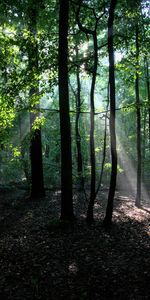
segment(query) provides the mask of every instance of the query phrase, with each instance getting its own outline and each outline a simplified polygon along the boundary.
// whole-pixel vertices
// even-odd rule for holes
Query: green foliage
[[[24,170],[26,162],[30,174],[29,154],[30,140],[32,136],[30,130],[30,125],[28,120],[22,137],[18,137],[21,126],[18,120],[20,115],[25,120],[27,114],[36,114],[35,120],[32,126],[33,132],[42,127],[42,143],[45,184],[51,187],[60,185],[60,143],[58,77],[58,1],[50,1],[44,0],[39,3],[32,0],[22,1],[2,1],[0,5],[0,123],[0,146],[4,146],[4,150],[1,150],[2,167],[1,172],[3,178],[25,178]],[[115,17],[115,31],[114,38],[116,54],[116,68],[117,114],[117,139],[132,161],[136,160],[135,150],[136,134],[135,76],[137,71],[140,79],[140,96],[142,115],[142,134],[145,159],[149,159],[148,144],[148,136],[149,100],[147,96],[146,82],[147,78],[144,61],[149,59],[149,38],[148,1],[140,1],[142,10],[135,6],[135,1],[118,1]],[[76,19],[77,4],[70,3],[70,22],[68,42],[69,46],[69,54],[68,61],[70,85],[70,113],[72,132],[72,152],[74,181],[78,178],[77,167],[77,153],[75,131],[77,83],[76,77],[77,67],[80,73],[81,89],[81,101],[79,125],[83,162],[84,176],[88,183],[90,176],[91,167],[89,163],[90,159],[89,148],[89,133],[90,118],[89,95],[93,66],[93,43],[91,35],[79,31]],[[98,24],[97,30],[98,46],[98,66],[95,93],[95,139],[95,149],[97,169],[97,175],[99,175],[103,154],[104,120],[108,97],[107,93],[108,83],[107,28],[109,1],[83,1],[80,13],[80,20],[83,26],[93,31],[96,19],[106,10]],[[36,8],[37,16],[37,32],[31,32],[30,27],[29,13],[31,13],[31,7]],[[140,29],[139,40],[140,48],[139,65],[137,67],[135,37],[135,26],[137,22]],[[106,161],[104,170],[109,176],[111,167],[109,148],[109,130],[107,130]],[[29,56],[37,48],[38,57],[38,68],[30,65]],[[149,161],[144,167],[148,173]],[[122,172],[122,167],[118,165],[118,172]],[[49,151],[46,155],[46,146]],[[120,146],[117,151],[122,151]],[[78,55],[75,51],[78,47]]]
[[[32,130],[35,131],[35,130],[41,128],[39,127],[43,126],[45,121],[45,117],[43,116],[37,116],[32,125]]]

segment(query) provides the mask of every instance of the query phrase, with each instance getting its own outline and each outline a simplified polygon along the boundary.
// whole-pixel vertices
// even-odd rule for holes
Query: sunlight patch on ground
[[[142,222],[146,220],[149,220],[150,216],[150,207],[149,209],[144,207],[144,206],[140,208],[137,208],[134,203],[130,198],[126,197],[118,197],[118,202],[115,209],[114,215],[117,216],[124,214],[127,218],[128,217],[132,220],[139,221],[137,222]]]
[[[139,222],[142,222],[149,218],[149,213],[146,212],[141,209],[140,210],[137,208],[131,208],[133,209],[129,211],[125,214],[132,219],[133,219]]]
[[[69,266],[68,268],[69,272],[70,273],[74,275],[76,275],[76,274],[78,271],[78,267],[76,263],[77,262],[72,262]]]

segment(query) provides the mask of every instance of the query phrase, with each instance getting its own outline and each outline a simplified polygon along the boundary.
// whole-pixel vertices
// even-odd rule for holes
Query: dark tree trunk
[[[110,95],[110,131],[111,151],[111,155],[112,163],[111,172],[110,185],[108,197],[108,201],[106,211],[106,215],[104,220],[104,224],[107,228],[111,225],[112,221],[113,207],[115,191],[116,187],[117,167],[117,161],[116,140],[116,134],[115,121],[116,115],[115,117],[116,112],[116,108],[115,89],[115,78],[114,61],[114,57],[113,36],[113,31],[114,15],[115,9],[117,2],[116,0],[111,0],[110,9],[109,8],[108,29],[108,43],[109,63],[109,75]]]
[[[31,132],[30,156],[31,162],[31,198],[43,197],[45,193],[44,190],[43,170],[42,157],[42,153],[41,132],[41,128],[40,128],[38,129],[37,129],[33,132]],[[37,3],[33,3],[33,7],[29,7],[29,29],[31,37],[28,51],[29,59],[29,68],[31,73],[34,78],[35,74],[38,78],[38,47],[36,39],[37,16]],[[30,87],[30,99],[39,94],[38,80],[37,79],[36,83],[34,79],[31,89]],[[33,124],[33,123],[38,115],[38,114],[34,113],[30,113],[30,119],[31,129]]]
[[[96,79],[97,68],[98,58],[98,53],[97,36],[96,29],[93,34],[94,54],[94,61],[93,72],[91,88],[90,99],[90,151],[91,171],[91,179],[90,194],[90,198],[87,213],[87,221],[88,223],[92,223],[94,221],[93,212],[95,197],[95,182],[96,178],[95,159],[95,150],[94,131],[94,115],[95,111],[94,102],[94,95]]]
[[[29,160],[27,155],[27,159],[25,156],[26,152],[24,148],[25,130],[24,126],[23,125],[22,115],[19,115],[19,121],[20,137],[20,147],[21,151],[20,149],[21,155],[21,163],[24,173],[26,179],[28,184],[30,185],[30,179],[29,164]]]
[[[145,178],[145,166],[146,150],[145,152],[146,148],[146,136],[147,138],[146,133],[146,128],[147,114],[147,110],[148,109],[144,108],[143,115],[143,140],[142,138],[143,142],[142,157],[143,157],[142,162],[142,177],[144,182]]]
[[[107,124],[108,114],[109,98],[109,82],[108,84],[108,90],[107,94],[108,94],[107,98],[108,100],[106,108],[105,122],[104,129],[104,134],[103,147],[102,162],[100,176],[97,188],[95,194],[95,199],[97,195],[100,190],[102,183],[102,179],[103,175],[104,167],[106,157],[106,153],[107,137]]]
[[[59,14],[59,95],[60,117],[60,123],[61,145],[61,219],[66,220],[70,220],[74,218],[73,210],[72,187],[72,164],[71,141],[71,130],[70,126],[69,105],[68,77],[68,29],[69,7],[69,0],[59,0],[60,7]]]
[[[136,104],[137,125],[137,184],[136,197],[136,201],[135,203],[137,207],[140,207],[141,197],[141,176],[142,172],[141,167],[141,159],[142,161],[141,154],[141,112],[140,105],[139,86],[139,40],[138,42],[139,36],[139,29],[137,24],[136,29],[136,73],[135,86]]]
[[[32,184],[31,189],[31,198],[34,198],[43,197],[45,194],[44,190],[43,173],[42,154],[41,131],[40,129],[36,129],[33,136],[31,140],[30,152],[31,164],[31,180]]]
[[[90,196],[88,208],[87,213],[87,221],[88,223],[92,223],[94,221],[93,212],[95,197],[96,196],[95,189],[96,172],[95,163],[95,151],[94,130],[94,116],[95,112],[94,99],[94,95],[96,79],[97,74],[98,54],[97,33],[97,29],[98,23],[100,19],[103,16],[97,17],[96,17],[94,13],[95,21],[95,26],[94,30],[88,29],[81,24],[79,16],[82,1],[79,1],[79,6],[76,13],[76,18],[78,23],[79,29],[85,33],[85,34],[89,34],[92,35],[93,40],[94,52],[94,63],[92,73],[92,81],[90,95],[90,153],[91,173]]]
[[[75,129],[76,137],[77,155],[77,168],[79,179],[79,190],[83,188],[84,188],[83,168],[82,154],[81,149],[81,140],[79,126],[80,113],[81,107],[81,91],[80,74],[80,68],[78,65],[76,71],[77,86],[76,103],[76,114]],[[76,44],[76,50],[75,48],[76,54],[76,58],[78,61],[78,48]]]
[[[148,103],[148,117],[149,131],[149,148],[150,146],[150,91],[149,76],[149,67],[147,58],[147,56],[145,60],[146,74],[146,79],[147,89]]]
[[[45,158],[49,158],[50,148],[51,147],[47,144],[46,143],[45,150]]]

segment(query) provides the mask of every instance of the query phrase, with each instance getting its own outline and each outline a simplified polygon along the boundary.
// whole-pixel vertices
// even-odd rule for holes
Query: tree
[[[45,196],[44,187],[43,173],[42,154],[41,130],[41,128],[40,127],[33,130],[32,127],[38,116],[34,111],[30,113],[31,135],[30,153],[31,165],[31,198],[35,198]],[[28,50],[29,62],[29,69],[33,77],[33,82],[31,83],[30,92],[30,101],[32,102],[34,98],[38,97],[39,93],[38,70],[38,46],[36,37],[37,31],[37,20],[38,8],[38,4],[37,2],[33,0],[32,7],[30,3],[29,6],[29,10],[28,8],[29,18],[29,46]],[[34,109],[37,109],[39,105],[39,102],[38,105],[34,105]]]
[[[71,89],[75,98],[75,107],[76,111],[75,122],[75,134],[76,140],[77,158],[77,167],[78,185],[79,190],[80,190],[84,189],[84,185],[83,168],[83,163],[81,145],[80,124],[80,118],[82,102],[81,101],[81,87],[80,72],[79,55],[79,51],[77,42],[75,39],[75,44],[74,48],[75,54],[75,64],[74,62],[76,75],[76,91],[70,83]],[[74,34],[75,36],[75,32],[73,32]]]
[[[70,219],[74,217],[73,210],[73,197],[72,186],[78,187],[79,179],[83,182],[83,171],[85,184],[83,191],[87,195],[85,188],[90,186],[89,200],[87,212],[87,220],[92,223],[93,218],[95,198],[101,185],[103,172],[107,177],[103,176],[104,187],[110,181],[110,186],[106,214],[111,224],[117,171],[116,130],[118,136],[119,164],[126,175],[128,171],[128,183],[132,185],[133,192],[136,187],[137,152],[141,146],[141,158],[143,163],[140,168],[145,170],[145,183],[148,178],[149,170],[149,151],[148,146],[149,126],[149,90],[148,57],[148,38],[147,19],[144,15],[146,11],[145,1],[136,1],[120,2],[116,5],[116,1],[101,1],[97,0],[89,1],[74,0],[62,1],[33,0],[19,1],[2,0],[0,6],[6,10],[0,20],[0,104],[1,144],[3,148],[1,156],[3,165],[7,161],[7,170],[11,164],[11,158],[6,156],[10,146],[16,148],[16,159],[13,150],[8,152],[12,154],[13,165],[20,166],[18,178],[24,181],[26,175],[30,179],[30,164],[28,169],[23,162],[28,162],[29,153],[31,149],[32,185],[34,198],[43,193],[37,190],[43,180],[39,177],[43,166],[44,169],[44,182],[48,188],[59,188],[61,171],[61,185],[62,189],[61,219]],[[109,55],[109,90],[110,110],[104,103],[106,99],[108,75],[107,56],[107,43]],[[111,142],[108,146],[107,121],[109,117]],[[75,97],[69,97],[68,86],[68,78]],[[137,131],[141,134],[140,146],[136,145]],[[31,140],[29,140],[29,113],[31,117]],[[116,71],[114,75],[114,47],[116,59]],[[60,8],[60,24],[58,20],[58,3]],[[138,24],[137,47],[135,29]],[[41,130],[41,114],[45,120]],[[115,31],[113,27],[114,11],[116,16],[115,23]],[[60,139],[61,143],[61,169],[60,166]],[[140,129],[136,130],[135,124],[139,124]],[[139,46],[139,55],[136,55],[136,50]],[[20,137],[19,134],[19,115],[20,117]],[[105,119],[105,129],[103,134],[104,117]],[[139,2],[143,7],[139,10]],[[107,40],[107,24],[109,36]],[[41,157],[43,148],[45,155]],[[130,181],[132,172],[134,179]],[[119,126],[115,127],[116,119]],[[58,55],[58,41],[59,43],[59,58]],[[131,168],[127,167],[127,160]],[[114,94],[117,89],[117,98]],[[27,128],[24,132],[24,123]],[[145,70],[143,65],[145,57]],[[10,181],[15,178],[13,174]],[[42,148],[41,145],[41,132],[42,136]],[[68,2],[72,5],[70,9]],[[123,172],[119,179],[123,177]],[[124,181],[122,187],[125,188]]]
[[[107,121],[108,115],[109,99],[109,81],[108,83],[107,98],[107,102],[105,116],[104,127],[104,131],[103,146],[102,161],[101,165],[101,169],[98,185],[95,193],[95,197],[96,197],[101,188],[103,175],[105,162],[106,158],[106,154],[107,138]]]
[[[77,89],[76,98],[76,114],[75,129],[76,137],[77,155],[77,169],[80,182],[79,187],[79,189],[82,189],[84,186],[83,169],[82,153],[81,150],[81,139],[79,127],[80,112],[81,108],[81,90],[80,73],[80,69],[79,65],[77,65],[76,70]],[[76,54],[76,58],[78,61],[78,47],[76,44],[75,48]]]
[[[94,29],[93,30],[89,29],[82,25],[82,24],[79,17],[81,8],[82,1],[79,1],[79,5],[76,13],[76,17],[79,28],[79,29],[87,35],[91,35],[92,36],[93,44],[93,56],[94,60],[92,69],[91,74],[92,72],[92,78],[90,94],[90,152],[91,172],[90,195],[90,198],[87,211],[87,221],[88,223],[92,223],[94,221],[93,212],[95,198],[96,194],[95,192],[96,174],[96,170],[95,151],[95,146],[94,135],[95,123],[94,119],[95,109],[94,98],[96,79],[97,74],[98,58],[98,50],[97,31],[98,23],[100,19],[104,14],[105,12],[97,18],[96,13],[94,9],[92,9],[93,14],[95,19]],[[87,8],[91,10],[90,8],[85,6]]]
[[[72,184],[72,165],[71,142],[71,130],[70,126],[69,105],[68,77],[68,29],[69,7],[69,0],[60,0],[59,3],[59,58],[58,62],[59,74],[59,96],[60,118],[60,123],[61,145],[61,220],[70,220],[74,219],[73,207]]]
[[[111,151],[111,157],[112,161],[111,172],[110,184],[108,197],[108,201],[106,211],[106,215],[104,220],[104,224],[107,228],[108,227],[110,226],[112,222],[113,206],[115,191],[116,186],[117,168],[117,161],[116,140],[116,131],[115,127],[116,107],[115,86],[115,80],[114,59],[114,53],[113,36],[113,32],[114,14],[117,2],[117,0],[111,0],[109,11],[108,24],[108,44],[109,64],[109,76],[110,96],[110,119],[109,123],[110,129]]]
[[[146,56],[145,58],[145,66],[146,80],[147,90],[148,106],[148,117],[149,133],[149,149],[150,147],[150,91],[149,76],[149,66],[148,61]]]
[[[137,182],[136,197],[136,201],[135,203],[137,207],[140,207],[141,197],[141,158],[141,113],[140,104],[139,85],[139,27],[137,23],[136,25],[136,71],[135,86],[136,104],[137,125]]]

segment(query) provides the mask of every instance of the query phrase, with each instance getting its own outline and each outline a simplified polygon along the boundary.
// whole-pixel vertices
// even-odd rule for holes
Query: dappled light
[[[78,269],[76,262],[72,262],[69,266],[68,269],[70,274],[77,275]]]
[[[21,200],[14,196],[17,201],[14,206],[11,206],[14,200],[13,198],[9,200],[9,227],[1,227],[0,252],[1,279],[0,286],[3,293],[8,298],[9,292],[5,283],[8,275],[13,278],[9,284],[10,288],[15,287],[12,291],[12,297],[16,299],[18,294],[22,299],[30,290],[30,295],[38,297],[39,293],[43,296],[43,300],[49,293],[53,299],[63,299],[64,297],[70,299],[80,299],[81,295],[87,299],[93,298],[99,300],[101,296],[105,299],[112,297],[118,299],[122,297],[122,292],[127,297],[144,297],[149,295],[149,256],[150,246],[149,242],[150,234],[149,228],[150,214],[134,207],[133,199],[131,199],[126,196],[116,195],[113,222],[114,224],[111,231],[106,231],[102,225],[102,217],[101,213],[105,206],[107,197],[107,192],[102,194],[101,201],[95,204],[96,214],[96,223],[91,227],[87,227],[81,213],[78,223],[73,224],[63,223],[58,219],[59,211],[55,207],[59,207],[60,195],[57,194],[57,205],[54,206],[52,200],[55,194],[55,191],[47,193],[48,199],[45,201],[36,202],[31,202],[26,205],[26,201]],[[8,213],[8,209],[3,216],[6,222]],[[14,219],[14,215],[14,211],[18,211],[18,217]],[[122,287],[122,278],[125,284]]]
[[[146,209],[145,202],[143,202],[141,208],[137,208],[135,205],[135,199],[128,196],[129,197],[120,196],[116,196],[116,202],[114,215],[118,214],[116,213],[124,214],[125,211],[126,217],[128,217],[132,220],[134,220],[142,223],[144,221],[148,221],[150,217],[150,206],[147,208]],[[119,201],[119,206],[118,204]]]
[[[119,175],[118,173],[118,179],[117,188],[122,191],[135,200],[136,195],[137,177],[137,163],[136,165],[137,157],[137,153],[135,157],[134,156],[134,161],[133,163],[133,158],[130,157],[129,154],[122,144],[120,140],[119,135],[117,135],[118,153],[118,163],[120,167],[121,165],[121,171]],[[150,197],[146,187],[142,180],[141,181],[141,201],[145,202],[149,200],[149,196]],[[118,121],[116,126],[120,128]]]
[[[134,1],[100,0],[64,0],[54,1],[43,0],[10,1],[0,0],[0,7],[0,300],[150,300],[150,138],[150,90],[149,67],[149,0]]]

